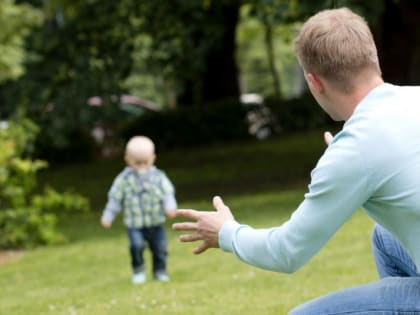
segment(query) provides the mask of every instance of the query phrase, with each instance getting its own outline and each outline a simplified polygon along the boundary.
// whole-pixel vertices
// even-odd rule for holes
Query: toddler
[[[147,243],[152,253],[153,261],[153,276],[156,280],[165,282],[169,281],[166,267],[167,245],[164,224],[166,217],[173,218],[177,207],[174,187],[166,174],[153,165],[156,159],[154,144],[147,136],[135,136],[128,141],[125,150],[125,161],[127,166],[114,180],[108,194],[108,199],[101,220],[102,227],[109,228],[117,214],[123,209],[124,215],[124,223],[126,227],[129,240],[129,247],[133,272],[132,281],[136,285],[146,282],[146,274],[143,253]]]

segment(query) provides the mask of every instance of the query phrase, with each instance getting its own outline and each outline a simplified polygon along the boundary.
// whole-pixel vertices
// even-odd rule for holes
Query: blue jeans
[[[313,300],[301,305],[292,310],[288,315],[331,315],[342,314],[373,315],[420,315],[420,276],[414,263],[406,251],[394,237],[389,232],[379,225],[376,225],[372,234],[372,240],[373,252],[380,280],[366,285],[358,286],[332,293],[322,297]]]
[[[132,268],[134,273],[137,273],[145,269],[144,264],[145,266],[143,255],[147,243],[152,253],[153,265],[153,273],[154,275],[159,272],[166,272],[167,243],[166,238],[165,231],[163,226],[153,226],[155,227],[141,228],[127,228],[130,245],[129,246],[130,251]]]

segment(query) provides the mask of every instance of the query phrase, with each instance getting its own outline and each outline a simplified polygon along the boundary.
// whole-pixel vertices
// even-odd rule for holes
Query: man
[[[373,37],[365,20],[347,8],[322,11],[310,18],[303,26],[295,42],[295,50],[310,90],[321,107],[335,120],[345,121],[342,131],[333,137],[328,133],[324,134],[329,146],[311,173],[311,183],[303,201],[288,221],[280,226],[268,229],[254,229],[236,222],[229,209],[218,196],[213,201],[216,212],[201,212],[193,210],[177,210],[177,216],[192,219],[196,222],[175,223],[172,229],[193,231],[180,237],[182,242],[203,241],[194,251],[197,255],[212,247],[220,247],[224,250],[232,252],[246,263],[269,270],[291,273],[307,262],[357,209],[361,208],[378,223],[372,235],[373,250],[381,281],[333,293],[302,305],[291,311],[293,315],[320,314],[420,314],[420,103],[420,87],[400,87],[383,82]]]

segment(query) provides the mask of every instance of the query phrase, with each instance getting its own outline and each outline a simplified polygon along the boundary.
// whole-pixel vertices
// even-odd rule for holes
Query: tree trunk
[[[217,2],[212,2],[213,8],[209,11],[204,19],[203,24],[207,26],[213,25],[218,36],[212,37],[211,40],[217,39],[217,42],[213,42],[206,54],[203,61],[204,66],[202,70],[196,73],[184,83],[184,89],[182,93],[178,98],[178,105],[193,105],[197,106],[207,103],[216,102],[225,99],[232,98],[239,99],[239,95],[238,68],[236,64],[236,40],[235,36],[239,15],[239,1],[230,1],[225,3]],[[209,41],[209,39],[203,31],[197,37],[198,47],[203,42]]]
[[[281,99],[280,80],[278,73],[276,69],[275,63],[273,39],[272,30],[272,24],[266,20],[264,21],[265,35],[265,41],[268,61],[269,63],[269,67],[270,71],[273,81],[273,86],[274,94],[277,99]]]

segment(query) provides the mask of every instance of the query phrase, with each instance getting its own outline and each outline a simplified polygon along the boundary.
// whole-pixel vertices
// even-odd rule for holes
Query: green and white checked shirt
[[[124,224],[128,227],[138,228],[155,226],[163,224],[166,220],[165,211],[177,209],[177,205],[174,186],[164,172],[153,166],[146,174],[139,175],[133,168],[127,166],[114,180],[112,185],[108,193],[108,200],[102,215],[102,220],[113,221],[118,213],[124,209]]]

